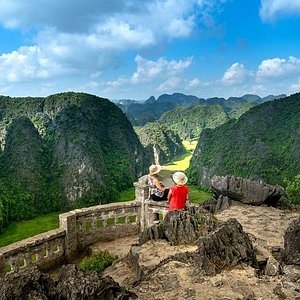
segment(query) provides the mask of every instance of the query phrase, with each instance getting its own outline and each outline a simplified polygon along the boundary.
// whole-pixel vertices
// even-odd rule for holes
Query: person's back
[[[150,190],[150,199],[156,201],[163,201],[167,200],[168,192],[169,194],[169,189],[164,186],[158,179],[159,179],[158,174],[161,170],[161,166],[157,165],[151,165],[149,168],[149,173],[147,177],[146,184],[149,186]]]
[[[188,199],[188,188],[185,184],[188,180],[186,176],[183,172],[177,172],[173,174],[173,179],[176,184],[177,185],[172,186],[170,189],[168,196],[169,204],[169,211],[177,210],[181,210],[186,208],[186,203]]]

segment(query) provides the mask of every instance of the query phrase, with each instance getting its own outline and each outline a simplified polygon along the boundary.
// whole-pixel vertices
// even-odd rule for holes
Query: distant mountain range
[[[216,97],[206,99],[191,95],[187,95],[180,93],[175,93],[171,95],[167,94],[160,95],[157,99],[152,95],[148,100],[139,102],[135,100],[126,99],[117,101],[116,103],[127,116],[131,123],[136,126],[141,126],[149,122],[152,122],[159,119],[162,114],[179,107],[188,107],[199,104],[206,105],[219,105],[230,115],[234,117],[236,112],[242,107],[251,107],[264,102],[285,97],[287,95],[271,95],[262,98],[257,95],[248,94],[241,97],[231,97],[227,99]]]

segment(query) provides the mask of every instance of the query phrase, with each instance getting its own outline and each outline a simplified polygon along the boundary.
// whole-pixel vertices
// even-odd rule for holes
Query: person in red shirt
[[[177,184],[175,185],[170,187],[170,189],[168,195],[169,205],[168,209],[169,211],[178,210],[184,210],[186,207],[186,203],[188,199],[188,188],[185,184],[187,183],[188,179],[186,175],[182,172],[175,172],[173,175],[173,181]]]

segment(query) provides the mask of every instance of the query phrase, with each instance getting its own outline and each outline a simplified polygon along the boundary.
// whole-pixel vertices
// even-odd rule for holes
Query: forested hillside
[[[170,129],[179,135],[182,140],[189,139],[199,138],[201,131],[206,128],[214,128],[228,121],[229,119],[228,115],[220,105],[195,105],[191,107],[181,107],[171,111],[164,113],[158,121],[158,123]]]
[[[115,198],[120,190],[130,186],[135,179],[144,173],[150,162],[150,158],[146,153],[130,123],[120,109],[108,100],[83,93],[63,93],[43,98],[20,98],[0,97],[0,224],[4,225],[13,220],[17,220],[52,211],[107,202]]]
[[[232,174],[232,175],[264,180],[273,184],[282,184],[285,178],[291,178],[300,173],[300,94],[294,94],[292,96],[264,103],[254,107],[241,116],[238,120],[232,120],[221,126],[214,129],[206,129],[202,133],[194,153],[189,170],[189,175],[194,183],[206,185],[209,183],[209,178],[213,175],[221,175]]]

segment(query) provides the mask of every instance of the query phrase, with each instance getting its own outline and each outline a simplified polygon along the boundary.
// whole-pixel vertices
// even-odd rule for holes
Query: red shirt
[[[182,186],[176,185],[171,187],[170,188],[171,192],[171,196],[169,200],[169,211],[182,209],[186,209],[185,208],[188,192],[188,187],[184,185]]]

